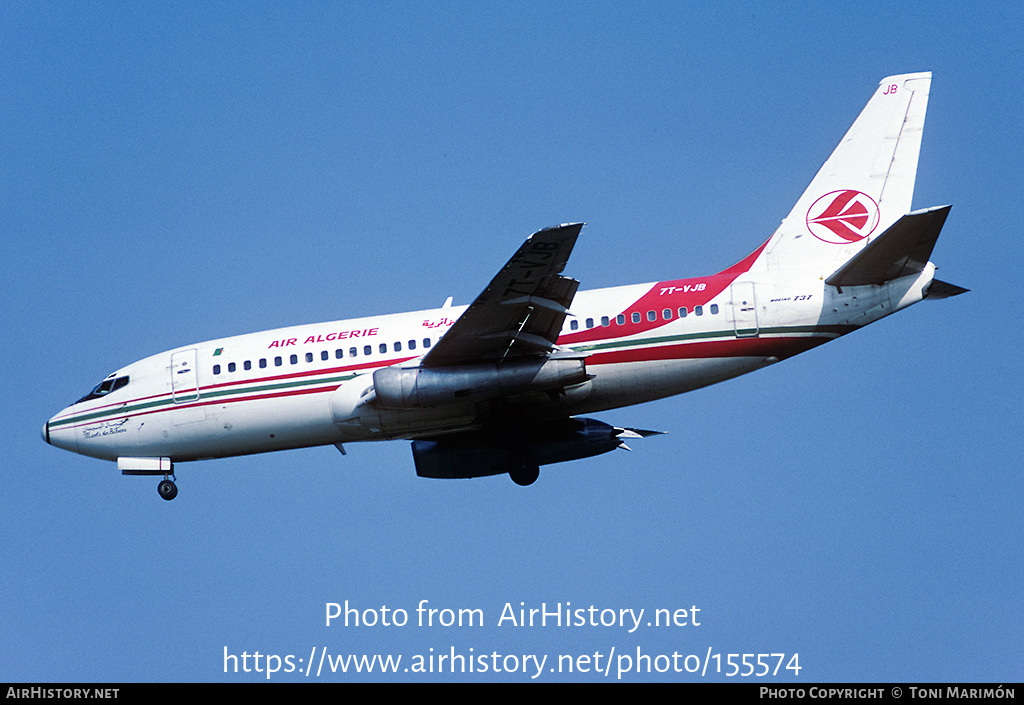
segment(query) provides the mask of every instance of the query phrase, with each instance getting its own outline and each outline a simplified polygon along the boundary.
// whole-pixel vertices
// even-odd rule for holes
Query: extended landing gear
[[[174,481],[173,463],[170,457],[118,457],[117,461],[119,469],[123,475],[136,476],[163,476],[163,480],[158,485],[158,492],[162,499],[169,501],[177,496],[178,491]]]
[[[529,454],[523,453],[513,458],[510,465],[509,474],[513,482],[521,486],[528,486],[534,483],[539,477],[539,466]]]
[[[172,500],[178,495],[178,490],[172,476],[166,476],[158,485],[158,492],[161,498],[168,501]]]

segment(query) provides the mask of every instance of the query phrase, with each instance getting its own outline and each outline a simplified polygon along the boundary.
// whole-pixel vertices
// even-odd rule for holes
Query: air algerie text
[[[310,335],[301,343],[303,345],[349,339],[374,336],[378,334],[379,328],[370,328],[368,329],[334,332],[328,334]],[[283,347],[297,345],[299,345],[298,338],[290,338],[289,339],[275,340],[267,348]]]
[[[535,627],[560,626],[583,626],[626,627],[630,634],[637,630],[643,622],[644,608],[636,610],[632,608],[602,609],[592,605],[584,608],[572,608],[570,603],[557,603],[549,608],[547,603],[542,603],[540,608],[527,608],[522,601],[517,609],[510,603],[506,603],[496,626]],[[699,617],[700,608],[693,606],[690,610],[678,609],[670,615],[668,610],[655,610],[657,623],[672,624],[676,626],[700,626]],[[653,626],[649,621],[647,626]]]

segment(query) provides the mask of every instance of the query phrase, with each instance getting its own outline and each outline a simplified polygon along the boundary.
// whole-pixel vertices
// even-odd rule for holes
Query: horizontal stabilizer
[[[933,279],[925,298],[932,299],[943,299],[965,293],[971,290],[953,284],[936,279]]]
[[[827,284],[839,287],[848,286],[879,285],[891,280],[922,272],[927,264],[942,227],[952,206],[942,206],[911,213],[902,217],[825,280]]]

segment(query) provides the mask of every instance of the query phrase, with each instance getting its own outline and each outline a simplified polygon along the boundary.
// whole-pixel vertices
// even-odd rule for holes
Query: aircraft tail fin
[[[893,75],[882,80],[874,94],[844,137],[767,244],[754,267],[770,269],[817,268],[823,277],[828,276],[910,211],[931,80],[931,72]]]

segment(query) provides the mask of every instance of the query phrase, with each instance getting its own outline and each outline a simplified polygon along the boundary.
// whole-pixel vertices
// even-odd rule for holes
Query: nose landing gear
[[[174,475],[166,476],[158,485],[158,492],[161,498],[168,501],[172,500],[178,495],[178,490],[174,480]]]
[[[118,457],[117,462],[119,468],[123,475],[142,476],[155,476],[162,475],[163,479],[158,485],[158,493],[162,499],[169,501],[177,496],[178,491],[174,480],[173,463],[170,457]]]

